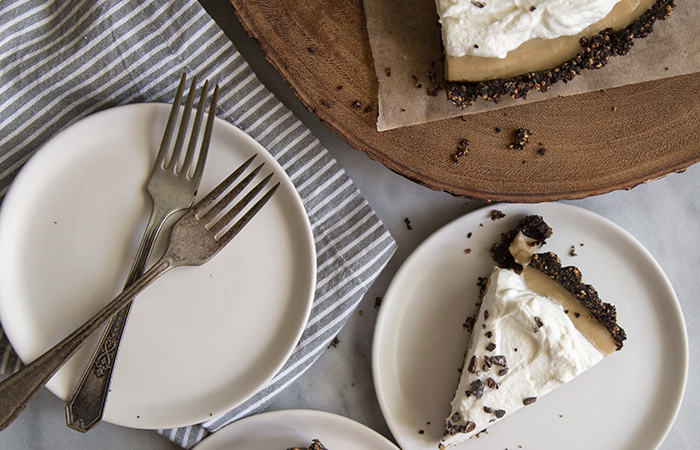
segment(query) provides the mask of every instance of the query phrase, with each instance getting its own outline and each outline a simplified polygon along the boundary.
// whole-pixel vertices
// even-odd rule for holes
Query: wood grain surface
[[[700,73],[520,106],[381,132],[376,131],[377,107],[377,83],[366,27],[362,0],[333,1],[313,0],[229,0],[243,26],[262,48],[271,64],[278,70],[304,105],[353,147],[398,173],[429,188],[479,200],[529,203],[581,198],[629,188],[686,168],[700,159]],[[521,151],[508,148],[518,127],[533,132],[530,145]],[[469,152],[455,162],[452,157],[463,138],[470,139]],[[543,147],[547,150],[543,156],[538,150]]]

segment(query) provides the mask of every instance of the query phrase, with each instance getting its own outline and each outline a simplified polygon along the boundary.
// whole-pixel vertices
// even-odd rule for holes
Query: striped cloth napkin
[[[299,343],[290,359],[267,387],[240,406],[220,417],[179,429],[157,430],[161,434],[185,448],[190,448],[207,436],[233,421],[259,411],[312,364],[337,334],[395,250],[393,239],[349,178],[308,129],[272,94],[264,87],[234,46],[196,0],[1,0],[0,5],[0,184],[0,200],[23,165],[41,145],[66,126],[92,113],[119,105],[143,102],[171,102],[182,71],[219,83],[221,91],[217,115],[237,126],[255,139],[273,155],[286,170],[301,196],[309,216],[315,239],[318,268],[316,294],[310,319]],[[19,369],[21,363],[0,328],[0,372],[10,373]]]

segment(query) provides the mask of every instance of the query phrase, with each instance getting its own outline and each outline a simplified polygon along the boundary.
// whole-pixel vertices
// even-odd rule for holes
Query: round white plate
[[[488,433],[459,444],[456,449],[561,449],[652,450],[660,445],[675,419],[685,387],[688,361],[687,337],[679,303],[666,276],[650,254],[633,237],[613,223],[589,211],[565,203],[534,205],[494,205],[463,216],[437,231],[415,250],[396,274],[381,305],[373,342],[373,372],[377,395],[388,426],[403,450],[435,450],[456,388],[469,334],[462,326],[466,318],[476,313],[478,297],[477,277],[488,277],[494,266],[488,251],[494,242],[500,241],[500,234],[514,227],[519,219],[528,214],[541,214],[555,232],[542,250],[558,253],[564,265],[575,265],[581,269],[584,282],[594,285],[603,300],[617,306],[619,322],[629,336],[623,348],[577,378],[539,400],[535,404],[488,428]],[[505,218],[493,221],[488,217],[493,208],[505,212]]]
[[[135,300],[122,342],[104,415],[106,421],[134,428],[169,428],[201,422],[237,406],[263,387],[287,360],[307,322],[315,287],[315,249],[307,215],[295,188],[275,159],[250,137],[229,123],[217,119],[199,196],[203,196],[252,154],[266,164],[258,178],[272,172],[281,185],[275,196],[225,249],[202,267],[179,267],[165,274]],[[4,200],[0,215],[0,319],[10,341],[22,360],[30,362],[73,330],[121,291],[150,213],[150,202],[144,190],[165,126],[170,105],[141,104],[115,108],[89,116],[54,136],[21,170]],[[49,381],[48,388],[63,400],[70,395],[90,357],[100,332]],[[160,239],[151,262],[164,251],[164,239]]]
[[[248,417],[225,427],[195,446],[195,450],[285,450],[291,447],[308,447],[313,439],[317,439],[330,450],[398,450],[398,448],[385,438],[371,429],[346,417],[326,412],[311,410],[281,410]]]

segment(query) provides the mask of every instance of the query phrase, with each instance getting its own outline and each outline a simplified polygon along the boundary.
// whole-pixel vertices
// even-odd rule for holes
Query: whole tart
[[[626,338],[625,331],[619,326],[615,307],[601,300],[596,290],[590,285],[583,283],[580,271],[574,267],[563,267],[555,253],[538,253],[553,232],[540,216],[524,217],[514,229],[502,235],[502,241],[493,245],[491,254],[496,264],[490,278],[482,281],[481,304],[478,314],[471,322],[473,327],[458,385],[439,445],[441,450],[473,437],[490,425],[536,402],[539,398],[591,368],[605,357],[621,349]]]
[[[450,101],[457,107],[466,108],[479,99],[496,102],[504,98],[525,98],[532,91],[546,92],[559,81],[566,83],[582,73],[587,69],[598,69],[604,67],[611,57],[627,55],[633,46],[635,39],[644,38],[650,34],[656,21],[666,19],[675,7],[675,0],[620,0],[605,18],[589,26],[578,34],[547,39],[537,38],[526,42],[508,53],[505,58],[497,58],[467,55],[461,56],[445,55],[445,90]],[[488,0],[464,1],[479,9],[488,7]]]

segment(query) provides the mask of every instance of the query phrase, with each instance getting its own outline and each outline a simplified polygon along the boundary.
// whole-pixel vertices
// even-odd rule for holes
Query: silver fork
[[[269,200],[279,187],[279,182],[261,194],[273,174],[268,175],[254,187],[248,190],[234,206],[229,207],[243,192],[260,171],[264,163],[253,170],[228,192],[229,188],[245,171],[255,157],[254,155],[244,163],[179,219],[173,226],[165,253],[157,262],[89,320],[59,343],[19,371],[0,382],[0,431],[8,427],[38,391],[98,328],[160,276],[175,267],[203,265],[226,246]]]
[[[189,208],[194,201],[203,173],[211,137],[218,94],[218,85],[214,89],[203,137],[196,161],[195,156],[209,82],[204,83],[188,145],[182,165],[180,161],[188,128],[196,90],[196,75],[192,80],[174,146],[170,145],[180,109],[181,100],[186,82],[186,74],[183,74],[172,106],[156,160],[146,187],[152,203],[151,214],[125,285],[133,283],[143,272],[155,241],[164,223],[173,213]],[[99,423],[102,417],[120,342],[130,309],[128,304],[112,318],[106,328],[91,360],[66,406],[66,422],[69,427],[81,432],[86,432]]]

